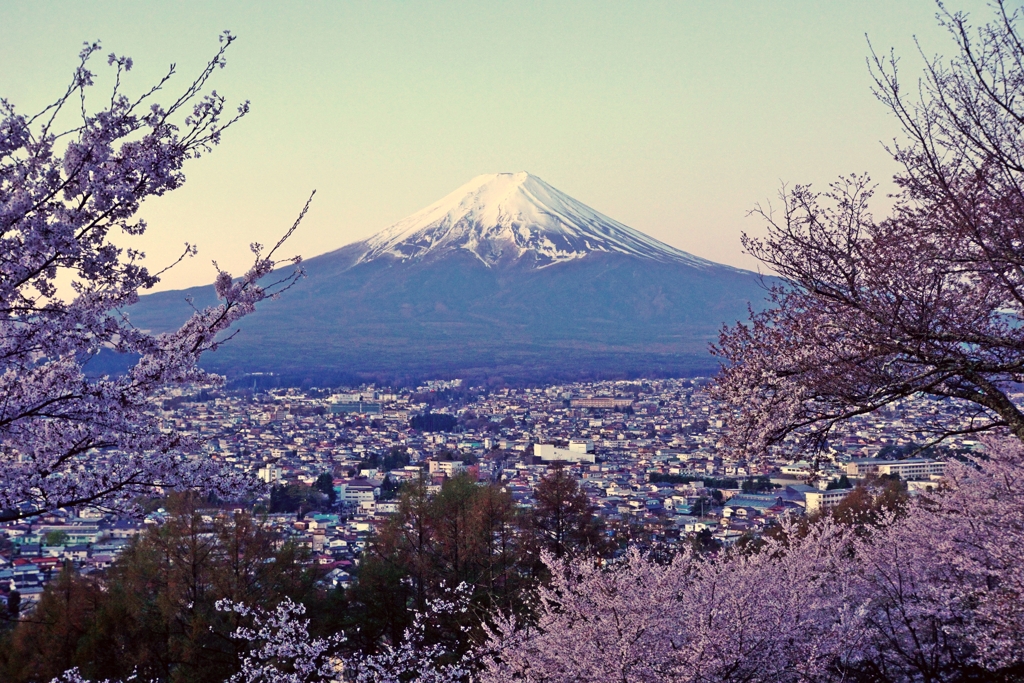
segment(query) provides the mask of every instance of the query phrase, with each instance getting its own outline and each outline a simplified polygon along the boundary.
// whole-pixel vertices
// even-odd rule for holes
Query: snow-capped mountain
[[[488,266],[519,261],[524,255],[532,255],[538,267],[575,260],[595,252],[616,253],[664,262],[676,262],[699,267],[715,264],[669,246],[594,210],[528,172],[481,174],[440,200],[364,241],[365,251],[357,261],[364,263],[387,255],[401,260],[438,258],[458,249],[471,254]]]
[[[307,276],[276,301],[263,303],[256,313],[241,320],[239,334],[203,362],[206,367],[229,376],[257,372],[320,386],[376,380],[387,383],[442,376],[531,381],[606,376],[709,374],[717,367],[706,348],[723,324],[746,318],[748,303],[759,308],[765,297],[758,275],[689,255],[599,213],[527,173],[481,175],[435,203],[366,240],[303,261]],[[187,296],[199,307],[217,303],[212,286],[146,296],[130,310],[131,320],[141,328],[162,331],[176,328],[191,312]]]

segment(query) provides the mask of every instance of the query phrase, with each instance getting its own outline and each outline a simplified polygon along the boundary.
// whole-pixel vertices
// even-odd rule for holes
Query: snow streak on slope
[[[358,261],[363,262],[389,256],[404,260],[440,257],[457,250],[469,251],[488,266],[514,262],[531,252],[539,267],[574,260],[593,252],[621,253],[662,262],[678,262],[700,267],[716,265],[665,244],[597,212],[526,172],[481,175],[437,202],[363,242],[366,250]]]

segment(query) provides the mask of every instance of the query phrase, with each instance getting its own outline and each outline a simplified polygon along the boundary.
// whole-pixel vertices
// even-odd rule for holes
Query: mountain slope
[[[360,378],[411,379],[432,375],[499,376],[514,380],[708,372],[715,368],[706,348],[722,324],[746,317],[748,301],[758,305],[765,295],[756,274],[703,260],[669,246],[598,213],[529,174],[482,175],[440,201],[364,241],[304,261],[308,277],[277,301],[264,303],[258,312],[242,321],[240,334],[203,363],[212,369],[232,375],[249,372],[282,372],[288,381],[323,384]],[[184,292],[166,292],[147,296],[129,313],[137,326],[157,330],[171,329],[189,315]],[[188,290],[198,306],[213,302],[211,287]]]

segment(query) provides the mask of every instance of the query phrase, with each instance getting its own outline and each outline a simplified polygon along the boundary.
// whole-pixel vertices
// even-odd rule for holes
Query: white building
[[[257,477],[262,481],[268,484],[278,484],[282,481],[283,471],[281,467],[274,465],[266,465],[258,470]]]
[[[335,489],[338,494],[338,500],[343,503],[353,505],[359,505],[365,502],[374,502],[381,491],[371,480],[350,480],[335,485]]]
[[[453,477],[467,469],[466,465],[460,461],[438,460],[430,460],[428,463],[428,469],[430,474],[442,473],[449,477]]]
[[[570,444],[570,449],[557,448],[552,444],[535,444],[533,448],[534,456],[538,457],[545,462],[578,462],[594,463],[593,442],[575,441]],[[589,443],[591,450],[588,452],[585,445]]]
[[[878,464],[876,472],[880,475],[899,475],[901,479],[907,480],[916,479],[927,479],[932,476],[943,476],[946,462],[926,459],[907,459]]]
[[[800,461],[789,464],[780,467],[782,474],[799,478],[805,478],[810,476],[811,472],[811,464],[805,461]]]
[[[911,458],[900,460],[883,460],[875,458],[855,459],[845,465],[845,471],[849,475],[862,477],[871,474],[880,475],[899,475],[901,479],[907,480],[916,479],[927,479],[933,476],[940,477],[944,475],[945,462],[921,458]]]
[[[579,453],[594,453],[594,442],[589,439],[575,439],[569,441],[569,451]]]
[[[805,492],[805,509],[807,513],[811,513],[826,510],[836,506],[840,502],[855,489],[849,488],[841,489],[810,491]]]

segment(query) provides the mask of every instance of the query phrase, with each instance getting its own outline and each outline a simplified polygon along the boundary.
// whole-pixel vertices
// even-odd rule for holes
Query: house
[[[112,564],[114,560],[114,556],[109,554],[98,554],[86,559],[85,566],[94,570],[104,570],[109,568]]]
[[[765,494],[739,494],[731,497],[723,509],[723,517],[730,517],[737,514],[744,517],[752,517],[783,504],[783,498],[777,495]]]
[[[65,546],[60,556],[62,559],[77,562],[85,561],[89,555],[89,550],[87,546],[83,545],[75,545],[71,546]]]
[[[118,519],[108,530],[110,537],[114,539],[128,539],[138,534],[143,530],[144,526],[136,521],[123,519]]]
[[[338,566],[328,572],[324,579],[327,584],[333,587],[340,587],[347,588],[351,582],[351,575],[340,566]]]

